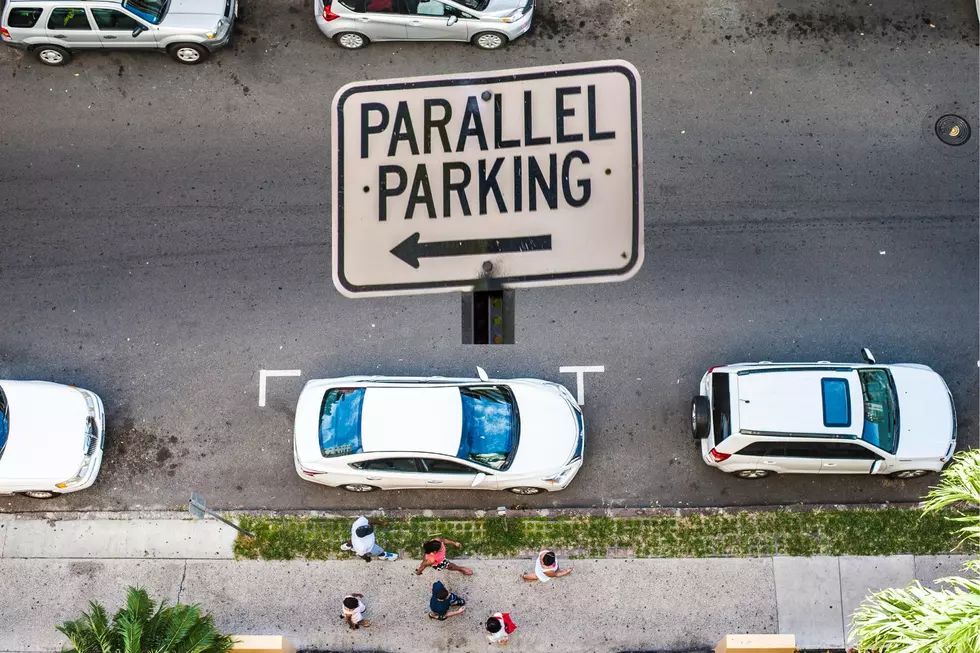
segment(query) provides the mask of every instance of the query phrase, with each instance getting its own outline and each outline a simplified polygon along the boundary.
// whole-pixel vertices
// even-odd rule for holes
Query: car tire
[[[710,404],[707,397],[699,395],[692,398],[691,419],[692,433],[695,440],[700,440],[706,438],[710,431],[711,420],[710,409]]]
[[[355,50],[364,48],[370,43],[370,39],[364,35],[356,32],[342,32],[333,37],[335,42],[341,47],[348,50]]]
[[[539,494],[544,491],[540,488],[534,487],[514,487],[510,488],[507,488],[507,491],[516,494],[523,496],[531,496]]]
[[[744,480],[756,480],[768,477],[773,473],[768,470],[760,470],[741,470],[736,472],[732,472],[733,475],[738,478]]]
[[[477,47],[484,50],[497,50],[503,48],[508,42],[507,37],[497,32],[480,32],[471,39],[471,43]]]
[[[377,487],[365,484],[346,484],[341,486],[344,489],[350,492],[355,493],[366,493],[374,491],[379,489]]]
[[[54,45],[42,45],[35,48],[33,51],[38,60],[43,64],[51,66],[63,66],[70,62],[72,58],[70,51],[62,47]]]
[[[54,498],[58,496],[58,493],[51,491],[39,491],[27,491],[19,493],[23,496],[34,499],[45,500]]]
[[[930,470],[906,470],[893,473],[889,475],[891,478],[904,480],[911,479],[920,478],[929,474],[934,473]]]
[[[180,63],[187,65],[195,65],[200,63],[207,59],[210,53],[208,49],[200,45],[193,43],[180,43],[170,46],[167,50],[171,57]]]

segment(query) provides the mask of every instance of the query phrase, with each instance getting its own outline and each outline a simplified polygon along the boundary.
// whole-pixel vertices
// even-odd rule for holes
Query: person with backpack
[[[432,587],[432,592],[430,600],[430,608],[429,617],[432,619],[441,620],[461,614],[465,611],[465,600],[454,593],[450,592],[440,581],[436,581]],[[455,611],[450,609],[454,607],[458,608]]]
[[[510,617],[509,613],[503,612],[498,612],[488,618],[485,625],[488,644],[493,645],[506,645],[509,640],[510,635],[517,627]]]
[[[430,566],[437,570],[445,570],[456,571],[468,576],[473,574],[472,570],[449,561],[446,557],[446,544],[450,544],[458,549],[461,548],[461,543],[451,540],[443,538],[435,538],[423,544],[423,561],[415,572],[416,575],[421,575],[424,569]]]
[[[553,578],[559,578],[567,575],[571,573],[573,569],[559,570],[556,554],[550,550],[543,550],[539,554],[536,560],[534,573],[522,574],[523,580],[527,582],[548,582]]]
[[[351,531],[351,539],[340,546],[342,551],[351,551],[369,563],[373,557],[389,561],[398,560],[398,555],[394,553],[389,553],[377,544],[373,525],[387,525],[387,522],[369,520],[362,516],[354,521]]]
[[[366,627],[370,626],[370,622],[363,616],[367,608],[362,601],[363,595],[358,593],[351,593],[344,598],[342,604],[343,605],[341,618],[346,621],[351,630],[355,630],[361,627]]]

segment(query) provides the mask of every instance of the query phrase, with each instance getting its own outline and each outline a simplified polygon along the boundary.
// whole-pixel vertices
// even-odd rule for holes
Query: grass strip
[[[419,560],[422,543],[431,537],[443,536],[462,542],[461,557],[483,558],[525,556],[545,545],[573,558],[634,557],[645,558],[849,555],[946,554],[953,552],[958,542],[955,526],[944,513],[923,514],[920,510],[888,508],[882,509],[747,512],[622,518],[604,517],[531,518],[519,517],[490,517],[483,519],[444,519],[432,518],[388,519],[389,525],[378,528],[378,542],[386,549]],[[338,549],[349,537],[352,520],[309,517],[267,517],[243,516],[239,524],[256,535],[253,541],[240,535],[235,544],[235,556],[246,559],[285,560],[297,559],[326,560],[350,556]]]

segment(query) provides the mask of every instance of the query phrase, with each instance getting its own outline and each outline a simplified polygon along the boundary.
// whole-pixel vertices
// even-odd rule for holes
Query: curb
[[[262,517],[295,517],[348,519],[363,515],[406,519],[417,517],[444,519],[482,519],[487,517],[542,518],[597,517],[623,518],[640,517],[685,517],[697,515],[712,515],[774,512],[778,511],[793,512],[844,511],[895,509],[912,510],[921,506],[918,502],[855,504],[797,504],[782,506],[752,506],[721,508],[664,508],[658,507],[636,508],[511,508],[502,507],[485,510],[454,509],[446,510],[413,510],[401,509],[387,510],[382,508],[371,510],[221,510],[222,514],[232,518],[245,516]],[[188,520],[195,519],[185,510],[151,510],[147,511],[86,511],[82,512],[62,511],[0,513],[0,522],[16,520],[40,520],[55,521],[78,520]]]

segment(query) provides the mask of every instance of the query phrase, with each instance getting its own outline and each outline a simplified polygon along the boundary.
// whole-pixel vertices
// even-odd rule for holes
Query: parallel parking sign
[[[337,92],[333,102],[333,280],[339,291],[348,296],[372,296],[621,280],[634,275],[643,259],[642,160],[639,73],[624,60],[503,71],[348,84]]]

